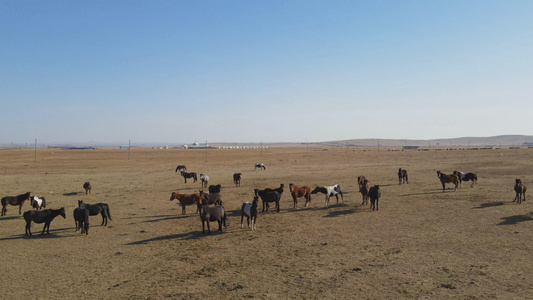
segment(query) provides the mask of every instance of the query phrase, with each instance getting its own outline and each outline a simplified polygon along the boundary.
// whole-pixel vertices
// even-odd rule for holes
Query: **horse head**
[[[81,207],[83,204],[83,200],[78,200],[78,207]]]
[[[64,218],[66,218],[65,210],[64,207],[61,207],[59,212],[59,216],[60,215]]]

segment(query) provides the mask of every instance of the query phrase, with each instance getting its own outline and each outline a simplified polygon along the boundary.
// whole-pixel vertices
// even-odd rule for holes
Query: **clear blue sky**
[[[533,1],[354,1],[130,1],[40,1],[0,0],[0,143],[32,143],[36,137],[39,143],[116,142],[154,143],[229,142],[312,142],[361,138],[425,139],[510,134],[533,135]]]

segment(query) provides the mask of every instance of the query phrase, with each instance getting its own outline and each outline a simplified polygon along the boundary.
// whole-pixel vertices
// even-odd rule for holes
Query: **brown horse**
[[[209,235],[210,231],[210,221],[217,221],[219,226],[218,232],[222,232],[222,223],[226,228],[226,212],[223,206],[219,205],[213,207],[209,207],[205,204],[200,207],[200,218],[202,222],[202,229],[203,229],[202,233],[205,234],[205,223],[207,223],[208,233]]]
[[[19,214],[21,214],[21,208],[25,201],[30,199],[30,192],[27,192],[27,193],[16,196],[8,196],[4,197],[1,199],[2,209],[1,216],[5,216],[7,211],[7,205],[19,205]]]
[[[443,189],[443,193],[445,190],[445,184],[448,183],[453,183],[455,186],[454,190],[455,192],[459,184],[459,179],[458,175],[453,174],[449,175],[444,174],[439,171],[437,171],[437,175],[441,182]]]
[[[366,179],[365,176],[359,176],[357,179],[357,180],[358,183],[360,190],[363,185]]]
[[[178,165],[176,168],[175,172],[182,171],[187,171],[187,169],[185,165]]]
[[[199,192],[200,196],[200,200],[198,201],[198,205],[199,207],[204,204],[211,205],[222,205],[221,197],[219,193],[204,193],[203,190],[200,190]]]
[[[89,210],[85,208],[78,207],[74,209],[73,214],[73,215],[75,222],[76,231],[80,230],[81,234],[86,233],[86,235],[88,235],[89,227],[89,218],[90,214]]]
[[[86,194],[86,195],[91,192],[92,186],[90,183],[91,182],[85,182],[83,185],[84,190],[85,188]]]
[[[306,208],[311,201],[311,191],[310,187],[306,186],[299,187],[291,183],[289,185],[289,189],[294,202],[294,208],[298,210],[298,203],[297,198],[303,197],[306,199],[305,206]]]
[[[239,186],[240,188],[241,177],[242,179],[242,174],[240,173],[234,173],[233,176],[233,180],[236,187]]]
[[[190,205],[192,205],[199,202],[200,200],[200,195],[199,193],[191,194],[185,194],[174,192],[172,192],[170,199],[170,201],[177,199],[182,207],[182,214],[186,214],[185,206]],[[196,212],[200,211],[198,210],[198,208]]]
[[[523,197],[523,201],[526,201],[525,194],[527,190],[527,188],[524,182],[520,179],[515,179],[515,184],[514,189],[516,193],[515,200],[514,198],[513,202],[515,201],[518,203],[516,204],[521,204]]]
[[[364,181],[361,185],[359,190],[362,196],[362,205],[368,204],[369,194],[370,190],[370,186],[368,182],[368,180],[364,180]]]
[[[56,216],[60,215],[64,218],[66,218],[65,211],[63,207],[59,209],[49,209],[42,211],[36,211],[32,210],[24,212],[23,216],[26,222],[25,233],[30,236],[32,235],[30,227],[32,221],[36,223],[45,223],[42,233],[43,235],[46,229],[48,235],[49,233],[49,228],[52,221]]]

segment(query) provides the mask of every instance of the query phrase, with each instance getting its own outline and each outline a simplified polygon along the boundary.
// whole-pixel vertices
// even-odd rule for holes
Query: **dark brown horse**
[[[185,183],[187,183],[187,179],[190,178],[194,179],[193,180],[193,182],[197,182],[197,174],[194,172],[186,173],[188,172],[181,171],[181,173],[180,173],[183,177],[185,181]]]
[[[8,196],[4,197],[1,199],[2,209],[1,216],[5,216],[7,211],[7,205],[19,205],[19,214],[21,214],[21,208],[25,201],[30,199],[30,194],[32,193],[28,192],[27,193],[16,196]]]
[[[370,202],[370,208],[373,210],[371,211],[378,210],[379,210],[378,203],[381,196],[381,192],[379,188],[379,185],[374,185],[374,186],[370,188],[369,194]]]
[[[198,201],[198,205],[199,207],[204,204],[211,205],[222,205],[221,195],[218,193],[204,193],[203,190],[200,190],[199,192],[200,196],[200,200]]]
[[[198,203],[200,200],[200,195],[199,193],[191,194],[185,194],[174,192],[172,192],[170,199],[170,201],[177,199],[182,207],[182,215],[186,213],[185,207],[191,205]],[[196,212],[200,211],[199,210],[198,207]]]
[[[187,171],[187,169],[185,165],[178,165],[176,168],[175,172],[182,171]]]
[[[525,194],[527,190],[527,188],[524,182],[520,179],[515,179],[515,184],[514,189],[516,193],[515,200],[514,198],[513,202],[515,201],[518,203],[516,204],[521,204],[523,197],[523,201],[526,201]]]
[[[60,215],[64,218],[66,218],[65,211],[63,207],[55,210],[53,209],[49,209],[41,211],[36,211],[32,210],[24,212],[23,216],[26,222],[25,233],[30,236],[32,235],[30,227],[32,221],[36,223],[45,223],[42,233],[43,235],[46,229],[48,235],[49,233],[49,228],[52,221],[56,216]]]
[[[284,184],[280,184],[280,187],[279,187],[275,189],[267,188],[263,190],[255,189],[254,190],[254,195],[260,197],[262,201],[263,205],[263,209],[262,212],[268,211],[269,206],[268,203],[272,203],[273,201],[276,205],[276,209],[278,213],[280,210],[280,201],[282,194],[284,190]]]
[[[210,221],[217,221],[219,226],[218,232],[222,232],[222,223],[226,228],[226,212],[223,206],[219,205],[213,207],[209,207],[206,203],[200,207],[200,218],[202,222],[202,233],[205,234],[205,223],[207,223],[208,233],[209,235],[210,231]]]
[[[233,176],[233,180],[236,187],[239,186],[240,188],[241,177],[242,179],[242,174],[240,173],[234,173]]]
[[[363,185],[366,179],[365,176],[359,176],[357,179],[358,184],[359,188],[360,189]]]
[[[107,226],[107,220],[113,220],[111,219],[109,206],[105,203],[89,204],[83,202],[82,200],[78,200],[78,207],[86,209],[89,211],[89,215],[93,216],[96,215],[101,214],[102,218],[102,222],[101,225]]]
[[[369,193],[370,191],[370,186],[368,182],[368,180],[364,180],[364,181],[360,187],[360,190],[359,190],[362,196],[362,205],[368,204]]]
[[[305,206],[306,208],[311,201],[311,191],[310,187],[306,186],[299,187],[291,183],[289,184],[289,188],[292,198],[293,198],[294,206],[295,209],[298,209],[298,203],[297,198],[303,197],[306,199]]]
[[[398,174],[399,184],[406,183],[408,183],[408,179],[407,170],[400,168],[399,167]]]
[[[84,208],[82,208],[78,207],[74,209],[73,214],[73,215],[75,222],[76,231],[80,230],[81,234],[86,233],[86,235],[88,235],[89,227],[89,210]]]
[[[453,183],[455,186],[454,190],[455,192],[459,184],[459,179],[458,175],[453,174],[449,175],[444,174],[439,171],[437,171],[437,175],[441,182],[443,189],[443,193],[445,190],[445,184],[448,183]]]
[[[90,182],[85,182],[83,185],[84,190],[85,188],[86,194],[87,195],[89,193],[91,193],[92,186]]]

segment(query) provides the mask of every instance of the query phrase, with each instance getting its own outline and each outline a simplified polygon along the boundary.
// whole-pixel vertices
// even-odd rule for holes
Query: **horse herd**
[[[210,234],[210,222],[218,221],[218,230],[222,232],[222,226],[226,227],[226,211],[222,205],[221,184],[208,186],[209,176],[200,174],[202,189],[198,193],[188,194],[172,192],[170,200],[178,200],[182,208],[182,214],[186,214],[186,206],[196,204],[202,223],[202,232],[205,233],[205,226]],[[32,221],[36,223],[45,223],[42,233],[49,232],[50,224],[55,217],[59,215],[65,218],[65,211],[63,207],[59,209],[46,209],[46,201],[45,197],[31,196],[30,192],[16,196],[6,196],[1,199],[2,208],[1,215],[6,215],[8,205],[19,206],[19,214],[22,214],[21,209],[26,200],[31,201],[31,206],[35,209],[24,212],[23,216],[26,223],[26,235],[32,236],[30,226]],[[258,211],[258,205],[259,197],[262,201],[262,212],[267,212],[273,202],[275,211],[280,212],[280,201],[285,187],[283,183],[277,188],[254,189],[254,196],[253,201],[243,203],[241,207],[241,228],[243,228],[244,217],[247,218],[248,226],[251,230],[255,230]],[[313,189],[305,185],[299,187],[289,182],[289,191],[293,200],[293,208],[298,210],[298,198],[305,198],[305,208],[311,203],[311,195],[321,193],[325,195],[325,208],[329,207],[330,197],[335,196],[338,205],[340,195],[343,206],[344,202],[343,192],[341,186],[337,184],[330,186],[317,186]],[[106,203],[88,204],[78,199],[78,205],[73,212],[76,230],[88,235],[89,229],[89,217],[100,214],[102,218],[101,226],[107,226],[107,219],[112,220],[109,207]],[[370,199],[370,207],[372,211],[379,210],[378,204],[381,193],[379,185],[370,186],[369,182],[365,176],[358,176],[357,181],[362,198],[362,205],[367,205]],[[471,189],[477,182],[477,175],[473,173],[464,173],[457,170],[448,175],[437,170],[437,176],[442,184],[443,192],[447,183],[454,184],[454,190],[462,186],[463,181],[471,181]],[[525,195],[527,187],[521,179],[516,179],[514,188],[516,195],[513,201],[519,204],[526,200]],[[188,173],[185,165],[178,165],[176,169],[184,179],[191,178],[196,182],[196,172]],[[399,168],[398,173],[399,184],[409,184],[407,170]],[[233,173],[233,181],[236,188],[241,186],[242,173]],[[92,187],[89,181],[82,184],[87,196],[91,191]],[[254,172],[258,168],[266,170],[265,164],[257,163],[254,168]],[[208,193],[204,193],[203,187],[208,187]]]
[[[36,224],[44,223],[42,234],[46,232],[49,234],[50,223],[58,216],[66,217],[64,206],[59,209],[46,209],[46,199],[43,197],[35,196],[31,196],[31,192],[29,192],[16,196],[6,196],[1,199],[2,209],[2,216],[6,215],[8,205],[19,206],[19,216],[21,213],[26,223],[25,230],[25,234],[28,236],[32,236],[31,229],[31,222],[38,223]],[[89,204],[85,203],[81,200],[78,200],[78,207],[74,209],[73,214],[75,222],[75,230],[88,235],[89,229],[89,216],[92,216],[100,214],[102,217],[102,221],[101,225],[107,226],[107,219],[112,220],[109,207],[106,203]],[[36,210],[30,210],[23,213],[21,211],[22,206],[26,200],[31,200],[31,206]],[[92,187],[89,182],[85,182],[83,185],[87,195],[90,191]]]

